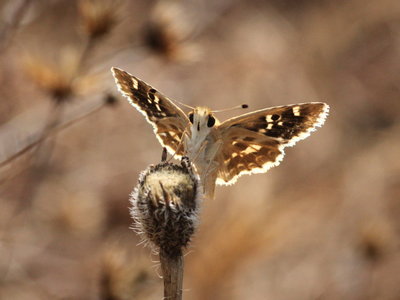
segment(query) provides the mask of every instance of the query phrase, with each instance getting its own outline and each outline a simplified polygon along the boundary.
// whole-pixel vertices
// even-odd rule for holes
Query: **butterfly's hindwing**
[[[218,177],[217,183],[222,184],[231,184],[235,182],[238,177],[244,174],[261,173],[268,171],[271,167],[279,165],[284,155],[284,148],[287,146],[293,146],[297,141],[305,138],[318,126],[322,125],[326,117],[328,110],[328,106],[323,103],[306,103],[287,106],[276,107],[258,111],[240,116],[226,121],[220,126],[224,142],[222,146],[223,149],[220,154],[219,161],[223,162]]]
[[[184,147],[180,147],[177,152],[183,133],[189,122],[189,121],[185,114],[170,100],[155,89],[141,80],[122,70],[116,68],[112,68],[113,73],[118,87],[121,92],[128,100],[131,104],[141,112],[152,125],[155,133],[161,144],[167,148],[171,154],[176,152],[177,156],[182,156]]]
[[[251,141],[249,141],[249,137],[245,137],[247,138],[234,140],[229,145],[225,144],[225,147],[221,154],[220,160],[223,161],[223,166],[220,170],[217,183],[222,184],[233,184],[240,175],[256,173],[263,173],[280,162],[283,156],[283,152],[280,148],[279,142],[275,140],[263,138],[255,138]]]

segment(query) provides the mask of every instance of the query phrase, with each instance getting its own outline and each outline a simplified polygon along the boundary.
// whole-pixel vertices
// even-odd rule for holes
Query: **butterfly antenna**
[[[247,104],[243,104],[241,105],[225,109],[211,111],[214,113],[216,113],[230,111],[238,109],[247,109],[249,106]]]
[[[170,100],[173,102],[174,102],[180,105],[190,109],[194,110],[194,107],[191,106],[183,103],[179,101],[175,100],[169,99]]]

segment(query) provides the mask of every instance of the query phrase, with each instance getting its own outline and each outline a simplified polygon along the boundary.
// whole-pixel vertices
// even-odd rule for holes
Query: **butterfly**
[[[140,79],[118,68],[111,68],[112,72],[119,90],[137,110],[143,114],[148,122],[153,126],[154,132],[161,145],[177,158],[187,156],[193,162],[198,173],[207,198],[213,198],[214,194],[215,184],[229,185],[235,183],[238,177],[245,174],[265,173],[272,167],[279,165],[284,156],[284,147],[292,146],[298,141],[308,137],[318,126],[322,126],[329,112],[329,106],[321,102],[313,102],[274,107],[259,110],[237,116],[220,123],[209,108],[200,106],[185,114],[174,102]]]

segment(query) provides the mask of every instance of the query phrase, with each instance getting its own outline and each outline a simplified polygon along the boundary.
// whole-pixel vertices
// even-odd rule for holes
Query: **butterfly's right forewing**
[[[141,80],[124,71],[117,68],[112,68],[112,72],[114,76],[117,85],[120,91],[136,109],[142,113],[153,127],[155,134],[162,145],[167,148],[170,153],[175,153],[179,156],[183,156],[184,147],[180,145],[182,136],[189,123],[189,121],[185,113],[170,100],[152,87]]]
[[[285,106],[275,107],[265,109],[253,112],[227,120],[219,126],[223,142],[222,149],[217,157],[220,167],[217,182],[221,184],[231,184],[235,182],[238,177],[244,174],[262,173],[266,172],[272,167],[278,165],[283,158],[284,154],[284,148],[288,146],[293,146],[296,142],[309,136],[312,131],[323,124],[330,108],[326,103],[311,102]]]

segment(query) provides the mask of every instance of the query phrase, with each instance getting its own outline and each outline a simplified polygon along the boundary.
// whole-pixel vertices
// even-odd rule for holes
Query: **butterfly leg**
[[[180,141],[177,147],[177,148],[173,154],[170,158],[170,159],[167,160],[167,163],[171,161],[175,156],[184,144],[185,135],[188,135],[188,127],[187,127],[182,134]],[[184,149],[184,155],[186,155],[186,149]]]

